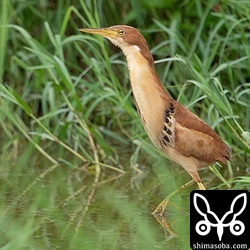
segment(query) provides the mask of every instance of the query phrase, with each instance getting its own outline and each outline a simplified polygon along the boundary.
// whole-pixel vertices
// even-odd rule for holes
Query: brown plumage
[[[157,148],[165,153],[170,159],[179,164],[191,175],[201,189],[205,189],[197,171],[200,168],[206,167],[218,161],[226,163],[230,156],[230,149],[212,129],[202,120],[167,94],[162,85],[160,80],[155,71],[153,58],[148,48],[146,41],[139,31],[133,27],[122,25],[118,25],[102,29],[81,29],[80,31],[89,33],[102,35],[110,40],[115,45],[120,47],[125,55],[127,60],[133,94],[139,114],[146,131],[154,144]]]

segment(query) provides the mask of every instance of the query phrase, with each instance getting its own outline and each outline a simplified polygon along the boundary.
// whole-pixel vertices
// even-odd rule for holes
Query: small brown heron
[[[83,32],[100,35],[108,39],[122,50],[126,57],[129,71],[130,80],[137,109],[144,127],[151,140],[158,149],[165,153],[168,158],[182,166],[190,175],[193,179],[189,184],[195,181],[198,185],[199,189],[205,189],[199,176],[198,169],[211,165],[218,161],[225,164],[230,156],[230,149],[222,140],[206,123],[193,113],[172,98],[164,89],[154,67],[154,60],[151,54],[145,39],[138,30],[130,26],[122,25],[116,25],[108,28],[86,29],[79,29]],[[166,198],[157,208],[153,213],[164,213],[168,199]]]

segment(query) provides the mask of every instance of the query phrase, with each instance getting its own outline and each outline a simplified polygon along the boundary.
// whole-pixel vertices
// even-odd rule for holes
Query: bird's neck
[[[157,74],[154,67],[154,61],[152,56],[149,50],[142,50],[136,46],[131,46],[130,48],[122,49],[126,57],[129,71],[131,85],[136,99],[137,99],[138,92],[145,92],[150,93],[151,91],[155,91],[159,93],[163,93],[168,97],[170,98],[165,91]]]
[[[166,102],[170,101],[170,98],[165,91],[158,76],[157,75],[153,63],[146,59],[138,48],[133,48],[125,53],[128,65],[130,80],[136,105],[141,118],[143,121],[144,126],[149,135],[151,139],[157,147],[157,141],[158,135],[162,129],[161,127],[166,105]],[[156,133],[152,133],[152,131],[159,131]],[[155,127],[159,125],[159,128]]]

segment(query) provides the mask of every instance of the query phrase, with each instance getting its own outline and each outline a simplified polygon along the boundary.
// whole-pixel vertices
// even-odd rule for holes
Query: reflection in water
[[[153,215],[160,224],[169,234],[170,235],[174,236],[172,237],[177,237],[177,234],[171,229],[171,225],[167,222],[167,217],[165,215],[158,213],[160,214],[157,214],[153,213]]]
[[[171,192],[176,188],[168,185],[169,190],[161,189],[166,187],[158,183],[168,183],[169,176],[164,165],[156,168],[159,176],[149,169],[144,169],[142,174],[133,170],[129,173],[118,172],[107,168],[103,171],[101,166],[98,173],[94,165],[87,168],[72,168],[62,165],[55,165],[51,166],[35,166],[28,172],[23,171],[16,176],[13,170],[6,175],[11,182],[7,180],[0,182],[2,194],[6,194],[5,204],[0,208],[1,247],[8,245],[11,234],[17,236],[20,231],[20,237],[16,237],[17,245],[24,244],[35,249],[169,249],[175,249],[180,247],[184,239],[189,237],[188,228],[188,218],[187,209],[188,197],[177,195],[171,199],[171,203],[168,207],[164,217],[154,217],[151,213],[163,195]],[[8,224],[8,230],[3,226]],[[18,249],[16,245],[11,249]],[[161,225],[165,227],[163,231]]]

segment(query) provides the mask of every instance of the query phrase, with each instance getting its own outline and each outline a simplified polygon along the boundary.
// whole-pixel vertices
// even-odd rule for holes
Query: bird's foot
[[[192,180],[190,181],[179,188],[173,192],[168,195],[157,207],[152,214],[154,215],[159,214],[162,216],[163,216],[165,212],[170,199],[176,194],[184,189],[185,189],[191,186],[192,184],[193,186],[194,180]],[[204,190],[205,188],[201,182],[199,183],[203,186]],[[199,187],[199,184],[198,185]]]
[[[157,207],[153,212],[152,214],[155,216],[161,215],[159,216],[164,216],[164,214],[166,210],[166,208],[169,202],[170,198],[168,195]]]

